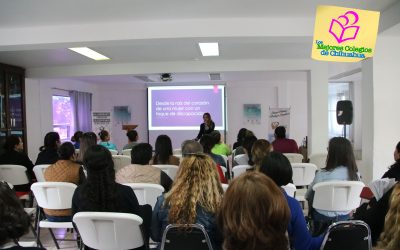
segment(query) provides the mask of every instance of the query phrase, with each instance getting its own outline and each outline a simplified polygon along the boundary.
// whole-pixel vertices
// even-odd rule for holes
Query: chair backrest
[[[179,250],[183,249],[198,250],[213,250],[210,239],[206,231],[202,225],[198,224],[192,224],[184,225],[186,227],[182,229],[183,225],[170,224],[166,228],[164,231],[161,244],[160,250]]]
[[[94,249],[100,249],[121,250],[138,248],[144,245],[144,240],[140,226],[143,222],[142,218],[134,214],[124,213],[98,212],[79,212],[73,216],[73,222],[75,223],[83,242],[87,246]]]
[[[361,250],[372,250],[371,235],[369,226],[363,221],[340,221],[342,222],[337,222],[330,225],[321,245],[321,250],[340,250],[344,249]]]
[[[295,185],[291,183],[289,183],[286,185],[281,187],[284,189],[288,196],[293,197],[295,197],[296,190],[297,190]]]
[[[327,153],[319,153],[317,154],[313,154],[309,157],[310,161],[309,162],[314,164],[316,165],[318,169],[324,168],[326,165]]]
[[[236,155],[233,159],[235,164],[236,163],[238,165],[247,165],[248,163],[249,158],[248,157],[246,154],[239,154],[241,155]]]
[[[70,209],[72,204],[72,197],[77,186],[73,183],[59,182],[39,182],[32,184],[31,188],[39,206],[43,208],[50,209]]]
[[[285,155],[287,157],[291,164],[292,163],[302,163],[303,157],[303,155],[298,153],[285,153],[282,155]]]
[[[234,178],[236,178],[242,174],[246,172],[246,170],[252,168],[252,166],[248,165],[238,165],[232,168],[233,179]]]
[[[313,208],[318,209],[330,211],[347,211],[355,209],[359,207],[361,201],[360,194],[364,186],[365,186],[363,182],[357,181],[330,181],[318,183],[313,186],[313,190],[315,191],[313,202]]]
[[[131,154],[131,150],[133,149],[126,149],[122,150],[122,155],[129,156],[130,158]]]
[[[15,185],[19,185],[28,184],[29,180],[26,173],[26,167],[20,165],[4,164],[5,165],[0,165],[0,180],[3,180],[15,186]]]
[[[225,177],[227,176],[227,168],[222,166],[220,166],[221,169]]]
[[[157,200],[157,197],[161,195],[165,191],[163,187],[162,186],[158,184],[142,183],[125,183],[122,185],[125,185],[131,187],[135,193],[136,196],[140,205],[148,204],[152,206],[153,209],[155,205]]]
[[[79,155],[80,149],[75,149],[75,154],[78,155]]]
[[[178,166],[172,165],[163,165],[155,164],[157,165],[153,165],[153,166],[158,168],[165,172],[173,181],[175,177],[179,168]]]
[[[44,175],[44,173],[46,170],[50,165],[51,164],[41,164],[43,165],[38,165],[34,166],[33,170],[35,174],[36,178],[38,182],[44,182],[46,181]]]
[[[118,155],[118,151],[117,150],[109,149],[109,151],[110,151],[112,155]]]
[[[221,183],[222,187],[224,191],[225,193],[227,189],[228,189],[229,185],[230,184]]]
[[[116,172],[122,168],[126,166],[131,164],[131,158],[129,156],[123,155],[112,155],[112,160],[113,158],[115,172]]]
[[[294,186],[306,186],[311,184],[311,183],[314,179],[317,168],[314,164],[310,163],[292,163],[293,177],[292,176]]]
[[[177,149],[173,149],[173,155],[182,155],[182,152],[181,148],[175,148]]]

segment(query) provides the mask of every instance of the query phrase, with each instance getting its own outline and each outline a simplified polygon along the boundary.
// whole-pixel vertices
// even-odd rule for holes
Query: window
[[[338,101],[343,100],[352,100],[352,83],[346,82],[341,83],[329,83],[328,102],[328,112],[329,116],[328,120],[329,132],[329,138],[336,137],[344,135],[344,126],[337,123],[336,116],[336,106]],[[351,142],[353,125],[346,125],[346,136]]]
[[[58,132],[60,136],[61,141],[69,141],[74,132],[73,109],[70,97],[68,96],[61,96],[55,95],[52,97],[53,113],[53,131]]]

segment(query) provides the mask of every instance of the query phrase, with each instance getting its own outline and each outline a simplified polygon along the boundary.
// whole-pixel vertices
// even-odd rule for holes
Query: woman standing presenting
[[[214,131],[215,125],[216,124],[212,121],[210,113],[204,113],[203,116],[203,121],[204,121],[200,126],[200,130],[196,138],[195,139],[197,142],[204,134],[208,134]]]

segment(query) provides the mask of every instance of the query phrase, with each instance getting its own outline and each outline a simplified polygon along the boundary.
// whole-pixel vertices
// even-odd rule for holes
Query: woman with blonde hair
[[[398,224],[400,219],[400,184],[396,184],[392,192],[390,199],[390,207],[388,212],[385,218],[384,229],[380,236],[379,240],[377,244],[376,250],[396,250],[400,249],[400,228]]]
[[[264,139],[257,139],[259,140],[255,141],[252,147],[251,152],[253,163],[254,163],[253,166],[255,170],[259,170],[263,159],[272,151],[272,146],[269,141],[268,141]]]
[[[170,191],[159,197],[153,211],[151,231],[152,231],[152,240],[160,242],[162,237],[163,232],[168,224],[189,224],[198,223],[204,226],[209,236],[214,249],[221,249],[222,240],[216,226],[215,215],[221,202],[223,191],[214,162],[210,157],[204,154],[193,154],[184,158],[180,165],[177,175]]]
[[[218,226],[222,230],[224,238],[224,250],[256,250],[260,249],[267,250],[285,250],[289,249],[289,242],[286,234],[290,216],[290,212],[285,198],[279,187],[267,176],[258,172],[252,171],[241,175],[231,183],[224,196],[218,215]]]

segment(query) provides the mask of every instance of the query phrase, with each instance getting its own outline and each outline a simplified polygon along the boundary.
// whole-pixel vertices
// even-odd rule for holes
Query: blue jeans
[[[46,214],[46,217],[48,221],[53,222],[72,222],[72,216],[50,216]]]
[[[313,226],[312,235],[314,236],[318,236],[325,233],[328,228],[332,223],[340,221],[345,221],[350,219],[350,215],[349,214],[345,215],[339,215],[334,217],[330,217],[323,215],[319,213],[313,209],[312,212],[312,216]]]

